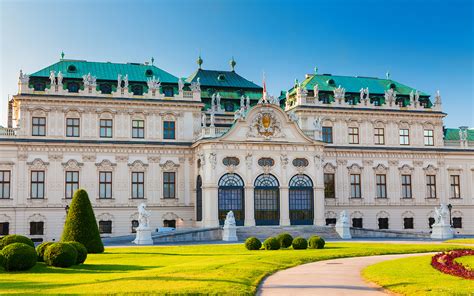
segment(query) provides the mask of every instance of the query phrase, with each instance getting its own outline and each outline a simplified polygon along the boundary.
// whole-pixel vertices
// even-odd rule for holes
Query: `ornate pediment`
[[[336,166],[331,163],[326,163],[324,166],[324,173],[326,173],[335,174],[336,172]]]
[[[111,171],[115,168],[116,164],[112,163],[111,161],[107,159],[103,159],[100,163],[96,163],[97,168],[101,170],[106,170]]]
[[[160,165],[163,171],[176,171],[180,165],[176,163],[171,160],[167,160],[165,163],[161,164]]]
[[[414,169],[414,168],[408,165],[409,164],[404,164],[403,166],[399,168],[399,171],[403,174],[407,174],[407,175],[412,173]]]
[[[425,168],[424,169],[424,170],[427,174],[434,175],[437,173],[438,169],[434,166],[430,164],[431,165],[429,165]]]
[[[145,171],[147,168],[148,166],[149,165],[144,163],[140,160],[136,160],[129,164],[128,165],[131,171]]]
[[[347,167],[350,173],[360,174],[362,172],[363,166],[362,168],[359,164],[355,163],[351,165],[352,166]]]
[[[62,163],[62,167],[63,166],[65,170],[79,170],[83,165],[83,163],[81,163],[74,159],[70,159],[66,162]]]
[[[41,159],[39,158],[37,158],[30,162],[27,162],[27,166],[28,164],[30,168],[32,170],[45,170],[49,164],[49,162],[45,162]]]
[[[388,170],[388,166],[387,168],[386,166],[382,164],[378,164],[378,165],[374,167],[374,171],[377,173],[381,174],[385,174]]]
[[[262,109],[253,119],[249,125],[248,134],[247,132],[247,137],[262,137],[265,139],[280,138],[285,136],[282,130],[282,126],[280,121],[274,111],[270,109]]]

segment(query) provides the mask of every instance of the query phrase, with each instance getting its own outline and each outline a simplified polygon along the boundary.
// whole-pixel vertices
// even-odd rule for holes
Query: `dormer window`
[[[389,84],[389,89],[396,89],[396,85],[394,83],[390,83],[392,84]]]
[[[335,81],[333,79],[329,79],[328,81],[327,79],[327,84],[330,85],[335,85]]]
[[[226,79],[224,74],[219,74],[217,78],[219,81],[225,81]]]
[[[147,69],[145,72],[145,76],[150,77],[154,76],[153,75],[153,71],[151,69]]]
[[[72,65],[69,65],[67,69],[67,72],[72,73],[78,72],[77,71],[77,70],[76,66]]]
[[[133,94],[136,95],[143,95],[143,86],[141,85],[133,85],[132,90]]]

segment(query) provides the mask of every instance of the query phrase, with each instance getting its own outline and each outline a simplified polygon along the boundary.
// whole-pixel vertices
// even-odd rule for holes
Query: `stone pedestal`
[[[237,235],[236,233],[237,227],[234,225],[225,225],[223,228],[223,236],[222,240],[225,241],[232,241],[230,242],[238,241]]]
[[[136,228],[136,237],[134,241],[132,242],[138,245],[153,245],[153,242],[151,234],[152,231],[150,227],[140,227]]]
[[[450,239],[454,237],[454,233],[452,228],[447,224],[434,224],[432,228],[432,230],[431,239],[442,240]]]
[[[348,224],[338,223],[336,223],[335,229],[339,236],[343,239],[352,239],[351,233],[350,232],[350,228]]]

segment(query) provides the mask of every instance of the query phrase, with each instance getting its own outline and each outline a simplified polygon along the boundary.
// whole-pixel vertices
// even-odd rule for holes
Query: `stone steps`
[[[258,238],[262,240],[285,232],[290,234],[294,237],[301,236],[307,238],[313,235],[317,235],[322,237],[325,239],[340,239],[339,235],[336,232],[334,227],[330,226],[322,226],[306,225],[304,226],[249,226],[237,227],[237,235],[240,241],[253,236]]]

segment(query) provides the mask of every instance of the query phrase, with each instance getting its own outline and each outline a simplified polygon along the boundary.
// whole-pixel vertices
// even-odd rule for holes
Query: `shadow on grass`
[[[47,266],[45,263],[37,263],[35,267],[27,271],[19,272],[4,272],[6,274],[46,274],[50,273],[55,274],[77,274],[100,273],[100,274],[107,273],[124,273],[132,271],[140,271],[164,267],[162,266],[148,266],[134,265],[112,264],[87,264],[75,265],[67,268],[63,268]]]
[[[231,253],[233,252],[225,253],[177,253],[155,252],[128,252],[126,253],[109,253],[107,254],[121,255],[125,254],[130,255],[157,255],[170,256],[191,257],[200,257],[205,256],[203,257],[214,256],[226,256],[241,255],[243,256],[252,255],[252,253],[248,254],[244,253]]]

